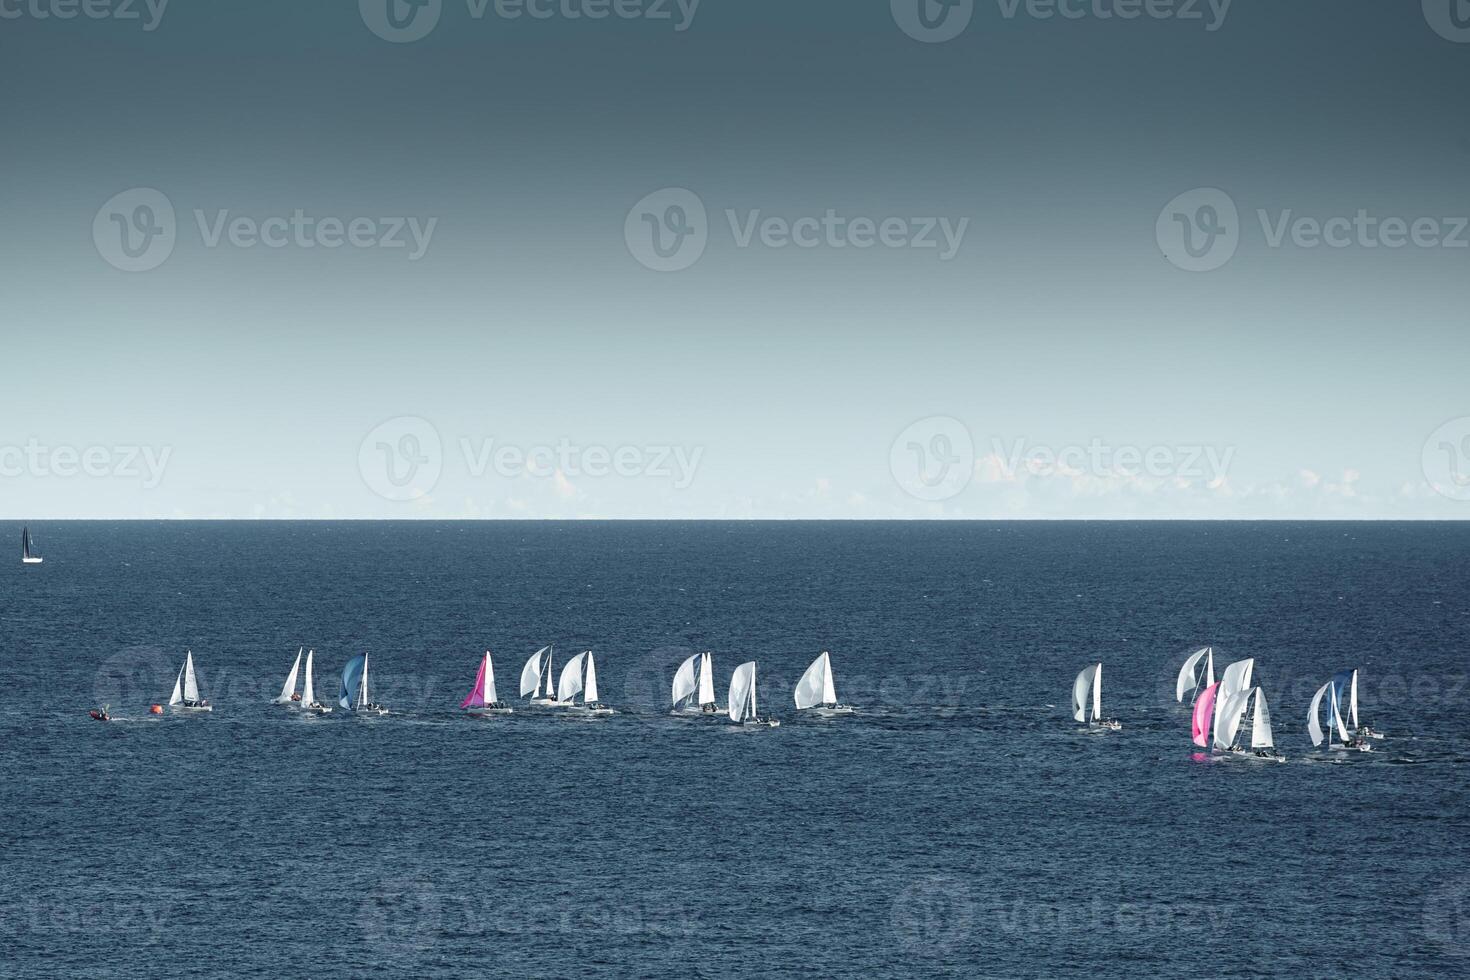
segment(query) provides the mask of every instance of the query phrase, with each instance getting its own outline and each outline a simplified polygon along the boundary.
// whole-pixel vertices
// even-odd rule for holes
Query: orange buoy
[[[150,714],[162,714],[163,712],[162,705],[155,704],[150,706]]]

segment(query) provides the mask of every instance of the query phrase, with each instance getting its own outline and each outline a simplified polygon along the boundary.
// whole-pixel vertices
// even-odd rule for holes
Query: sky
[[[0,183],[0,322],[8,370],[0,435],[0,514],[7,518],[1458,518],[1470,516],[1470,192],[1470,135],[1458,97],[1470,80],[1470,4],[1462,0],[1150,0],[422,0],[266,0],[233,6],[189,0],[0,0],[0,115],[7,179]]]

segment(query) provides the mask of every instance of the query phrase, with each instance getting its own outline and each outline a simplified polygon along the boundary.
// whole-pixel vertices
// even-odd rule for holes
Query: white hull
[[[695,706],[687,706],[673,710],[671,714],[677,717],[699,718],[706,717],[715,717],[725,714],[726,709],[718,706],[707,707]]]
[[[473,716],[477,716],[506,715],[514,713],[512,708],[506,707],[486,707],[482,708],[469,709],[468,713]]]
[[[1110,719],[1102,721],[1096,721],[1092,723],[1092,727],[1096,729],[1112,731],[1117,731],[1122,729],[1122,723],[1116,720]]]
[[[534,698],[528,703],[533,706],[544,707],[568,707],[568,705],[551,698],[546,698]]]
[[[834,717],[847,716],[855,714],[855,708],[851,706],[837,704],[839,705],[821,706],[810,709],[811,714],[818,717]]]
[[[191,706],[179,704],[180,705],[173,705],[174,710],[185,712],[197,713],[204,712],[212,712],[212,706],[208,705],[199,705]]]
[[[742,727],[749,728],[778,728],[782,723],[776,719],[764,719],[750,718],[740,723]]]
[[[23,564],[31,565],[43,563],[44,559],[37,557],[32,557],[30,558],[22,558]]]
[[[581,717],[606,717],[616,714],[616,710],[606,706],[590,707],[583,705],[570,705],[568,708],[569,713]]]
[[[308,713],[320,715],[332,713],[332,707],[320,704],[314,704],[303,709]]]

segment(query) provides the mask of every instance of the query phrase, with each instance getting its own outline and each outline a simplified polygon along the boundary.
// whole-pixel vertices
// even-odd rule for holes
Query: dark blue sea
[[[912,977],[1454,976],[1470,971],[1470,524],[1204,523],[58,523],[33,525],[45,565],[0,564],[0,976],[94,976]],[[1211,642],[1224,663],[1253,656],[1288,764],[1196,755],[1173,682],[1186,653]],[[501,695],[513,698],[520,664],[551,641],[559,656],[594,649],[603,699],[622,713],[590,722],[532,709],[488,721],[459,715],[483,650],[494,651]],[[674,666],[700,650],[713,651],[722,702],[732,668],[757,660],[761,703],[785,723],[765,731],[666,716]],[[300,645],[315,648],[319,691],[334,696],[343,663],[367,650],[385,718],[307,717],[271,704]],[[1372,754],[1313,752],[1304,729],[1313,690],[1343,667],[1360,667],[1362,718],[1387,735]],[[790,688],[820,651],[831,650],[839,696],[860,713],[830,722],[796,717]],[[1105,662],[1103,707],[1126,727],[1103,735],[1081,732],[1067,711],[1071,679],[1089,661]],[[191,648],[212,715],[152,717]],[[118,718],[97,724],[86,710],[105,700]]]

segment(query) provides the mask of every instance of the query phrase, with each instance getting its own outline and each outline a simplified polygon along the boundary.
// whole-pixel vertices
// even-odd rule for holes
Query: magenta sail
[[[486,703],[484,699],[484,694],[486,667],[488,656],[482,658],[476,680],[473,689],[461,705],[461,708],[484,707]]]
[[[1210,724],[1213,714],[1213,708],[1219,684],[1217,683],[1206,688],[1196,701],[1193,712],[1192,731],[1194,744],[1201,747],[1207,747],[1208,743]]]

